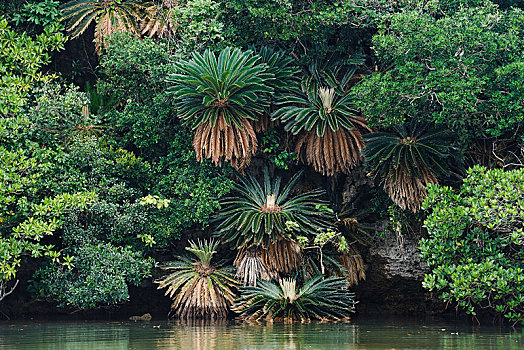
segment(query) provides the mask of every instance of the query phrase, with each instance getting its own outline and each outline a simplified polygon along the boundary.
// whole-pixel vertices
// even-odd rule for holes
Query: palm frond
[[[255,132],[249,121],[256,121],[269,104],[269,96],[274,90],[268,83],[274,79],[274,74],[267,71],[267,65],[259,62],[261,58],[250,51],[241,51],[240,49],[226,48],[217,54],[207,49],[203,54],[195,53],[190,61],[181,60],[176,65],[179,72],[171,75],[166,79],[171,86],[167,91],[174,97],[178,115],[184,124],[197,131],[193,142],[198,159],[209,158],[216,164],[220,165],[222,160],[226,160],[238,169],[247,165],[256,151],[257,145]]]
[[[210,159],[215,164],[220,166],[223,161],[229,162],[236,170],[241,170],[248,166],[253,156],[256,152],[258,145],[255,132],[251,123],[245,119],[240,120],[241,125],[232,124],[232,125],[226,123],[224,117],[219,117],[214,127],[209,121],[201,123],[196,130],[193,142],[193,146],[196,152],[196,157],[198,161],[202,161],[206,158]]]
[[[357,285],[360,280],[365,280],[366,278],[364,261],[361,255],[357,249],[353,245],[348,245],[347,250],[337,255],[334,258],[338,264],[339,263],[342,268],[339,268],[341,275],[336,274],[336,276],[344,277],[347,281],[350,286]]]
[[[237,274],[234,276],[243,282],[243,286],[256,286],[258,280],[268,280],[276,278],[276,275],[270,273],[263,262],[260,255],[260,248],[242,246],[244,247],[239,248],[234,264],[237,268]]]
[[[370,175],[380,180],[386,192],[393,201],[403,209],[408,209],[414,212],[418,211],[426,195],[426,185],[438,183],[436,175],[445,175],[451,172],[446,161],[451,154],[457,152],[453,145],[453,135],[443,128],[430,125],[414,119],[410,122],[395,128],[393,133],[383,132],[372,133],[365,136],[366,146],[363,153],[370,171]]]
[[[303,133],[299,135],[295,149],[295,153],[304,161],[308,164],[313,166],[316,171],[327,176],[332,176],[337,173],[343,173],[348,174],[354,166],[362,160],[361,153],[365,146],[362,135],[357,129],[347,130],[341,128],[334,132],[328,128],[325,132],[323,136],[319,137],[316,133],[312,131]]]
[[[148,6],[145,9],[146,16],[141,26],[141,33],[145,34],[149,37],[156,37],[171,40],[175,38],[175,33],[179,23],[174,19],[176,2],[163,0],[160,4],[152,3]]]
[[[216,253],[216,249],[218,245],[218,242],[212,240],[208,241],[202,241],[198,240],[197,242],[189,241],[190,246],[185,248],[187,250],[191,252],[199,258],[200,262],[204,265],[209,265],[213,255]]]
[[[238,285],[231,268],[218,268],[209,264],[217,246],[216,242],[199,242],[197,243],[192,242],[188,250],[194,253],[199,259],[198,261],[184,258],[178,261],[165,263],[161,268],[172,272],[155,282],[159,284],[158,289],[167,288],[165,295],[170,296],[173,300],[170,314],[175,317],[183,319],[201,318],[214,319],[226,317],[235,297],[234,290]]]
[[[268,82],[268,85],[274,89],[274,93],[273,98],[278,99],[282,97],[286,92],[298,87],[299,80],[298,80],[297,76],[300,70],[295,63],[295,61],[289,53],[283,50],[278,50],[269,46],[264,46],[259,49],[253,49],[254,53],[261,57],[261,62],[267,65],[267,72],[268,72],[274,75],[274,79]]]
[[[323,276],[316,276],[304,284],[301,288],[297,289],[295,279],[281,279],[278,285],[272,282],[262,281],[257,286],[242,288],[242,296],[236,300],[232,309],[240,314],[240,318],[251,320],[265,320],[306,321],[312,319],[323,320],[348,320],[350,315],[354,310],[354,294],[349,291],[347,283],[343,278],[331,278],[323,279]]]
[[[276,241],[271,241],[267,247],[261,247],[260,250],[261,259],[271,275],[276,276],[289,275],[301,265],[302,261],[302,249],[295,241],[279,237]]]
[[[228,242],[235,241],[237,247],[262,245],[266,248],[270,246],[270,242],[276,242],[279,238],[288,235],[288,228],[285,222],[292,222],[298,225],[298,230],[305,234],[314,234],[320,229],[331,226],[332,215],[325,211],[318,210],[316,206],[328,204],[320,198],[325,192],[316,190],[294,196],[291,196],[291,191],[301,176],[302,172],[298,172],[282,189],[280,185],[282,179],[278,177],[271,181],[267,167],[264,171],[264,180],[262,186],[249,172],[246,177],[240,176],[240,184],[235,187],[238,195],[234,197],[229,197],[222,200],[220,205],[224,208],[215,219],[220,222],[217,233],[223,239]]]
[[[67,29],[71,38],[76,38],[86,31],[94,20],[96,22],[95,33],[96,49],[98,54],[107,41],[103,39],[117,32],[128,32],[139,37],[138,23],[145,8],[142,1],[134,0],[74,0],[63,4],[60,8],[63,14],[63,19],[67,21]]]

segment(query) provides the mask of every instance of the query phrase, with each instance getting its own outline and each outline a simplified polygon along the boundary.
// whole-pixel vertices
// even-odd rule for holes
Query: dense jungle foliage
[[[518,0],[304,0],[4,0],[0,7],[0,303],[10,303],[23,286],[35,300],[45,300],[68,312],[116,307],[129,299],[129,287],[151,279],[173,299],[170,316],[182,318],[222,318],[236,313],[246,320],[346,320],[356,307],[352,287],[365,279],[365,262],[361,253],[384,235],[414,235],[428,267],[423,286],[450,305],[455,305],[475,317],[481,310],[515,325],[524,323],[524,2]],[[367,174],[367,186],[348,202],[341,194],[344,181],[355,171]]]

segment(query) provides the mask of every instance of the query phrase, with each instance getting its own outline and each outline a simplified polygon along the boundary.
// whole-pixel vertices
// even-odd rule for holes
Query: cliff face
[[[406,314],[420,314],[433,312],[437,306],[423,287],[422,283],[427,266],[420,259],[417,247],[418,239],[410,238],[398,239],[392,235],[379,241],[376,245],[370,248],[364,258],[367,264],[366,280],[361,282],[356,288],[359,303],[359,312],[372,314],[379,313]]]
[[[359,302],[357,308],[360,313],[378,313],[409,314],[416,313],[420,314],[435,311],[441,307],[440,303],[436,303],[422,286],[424,275],[427,271],[427,265],[419,258],[418,242],[423,233],[419,232],[408,235],[400,235],[388,231],[389,218],[378,218],[372,215],[362,219],[375,227],[376,232],[370,232],[376,239],[368,245],[359,247],[366,264],[366,280],[362,281],[355,288]],[[378,189],[362,168],[358,168],[344,178],[342,189],[342,203],[348,206],[364,211],[373,205],[370,200],[373,195]],[[379,237],[379,232],[385,232],[382,237]]]

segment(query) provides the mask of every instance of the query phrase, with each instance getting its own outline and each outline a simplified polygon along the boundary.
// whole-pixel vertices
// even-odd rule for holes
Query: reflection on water
[[[308,348],[313,349],[496,349],[520,350],[524,348],[524,329],[506,329],[487,327],[474,328],[442,323],[412,323],[395,321],[383,322],[356,321],[348,324],[264,324],[258,325],[230,322],[214,323],[197,321],[192,323],[170,322],[153,322],[66,322],[26,323],[0,323],[0,349],[181,349],[186,350],[221,349],[278,349],[295,350]]]

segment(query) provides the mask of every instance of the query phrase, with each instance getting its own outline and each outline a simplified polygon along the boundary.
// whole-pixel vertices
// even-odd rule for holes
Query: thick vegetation
[[[456,302],[470,314],[477,315],[478,310],[484,308],[501,314],[514,324],[524,319],[524,169],[505,172],[499,169],[491,170],[481,167],[474,167],[468,171],[468,176],[457,193],[450,188],[435,185],[429,186],[429,192],[424,204],[430,213],[425,222],[429,233],[429,238],[421,240],[422,257],[427,261],[433,271],[425,277],[424,284],[427,289],[437,291],[442,299]]]
[[[181,318],[222,318],[237,312],[245,319],[320,320],[346,320],[355,305],[351,288],[365,277],[366,260],[358,251],[380,239],[375,229],[387,220],[400,241],[407,229],[420,243],[421,255],[430,267],[423,286],[475,316],[483,309],[513,324],[523,323],[522,170],[524,163],[524,5],[518,0],[353,0],[349,1],[211,0],[8,0],[0,2],[0,300],[1,304],[29,298],[49,301],[67,312],[113,307],[130,299],[130,287],[160,274],[159,266],[171,271],[156,281],[173,300],[171,316]],[[205,239],[186,248],[198,258],[165,262],[180,254],[180,240],[191,241]]]
[[[381,69],[359,85],[355,92],[355,99],[359,107],[363,109],[373,125],[384,126],[396,125],[401,118],[417,118],[445,126],[456,133],[462,140],[471,141],[476,137],[499,136],[513,129],[524,120],[522,101],[524,94],[522,90],[523,42],[521,38],[524,34],[524,12],[514,9],[503,11],[487,2],[487,6],[464,8],[443,17],[436,17],[420,11],[408,11],[391,15],[372,41],[381,65],[391,69]]]

